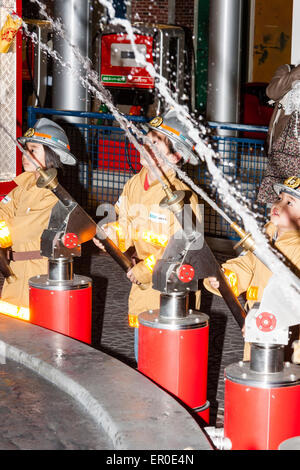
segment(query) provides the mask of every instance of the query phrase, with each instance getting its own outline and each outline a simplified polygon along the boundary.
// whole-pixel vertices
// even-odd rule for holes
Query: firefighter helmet
[[[59,155],[60,159],[63,164],[71,165],[75,165],[77,161],[73,154],[70,152],[70,148],[68,139],[66,134],[62,127],[53,121],[46,118],[40,118],[35,124],[33,128],[29,128],[22,137],[18,138],[18,140],[23,146],[28,142],[35,142],[41,144],[46,145],[50,147]]]
[[[285,192],[295,197],[300,198],[300,177],[298,176],[291,176],[283,182],[283,184],[279,183],[275,183],[273,186],[274,190],[278,195],[282,192]]]
[[[170,109],[161,116],[155,117],[146,124],[147,130],[153,130],[162,133],[168,137],[172,143],[175,151],[179,153],[183,157],[184,161],[196,165],[199,163],[199,158],[194,151],[195,146],[195,142],[188,136],[188,127],[179,120],[174,109]]]

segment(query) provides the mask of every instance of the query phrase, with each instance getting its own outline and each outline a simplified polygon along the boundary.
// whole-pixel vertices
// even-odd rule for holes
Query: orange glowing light
[[[138,316],[139,315],[128,314],[128,322],[130,327],[133,327],[137,328],[139,327]]]
[[[232,290],[235,296],[238,297],[239,294],[238,289],[238,281],[236,273],[227,269],[226,268],[224,272],[226,279],[227,279]]]
[[[29,308],[21,307],[19,307],[13,304],[0,300],[0,313],[17,318],[24,320],[29,321],[30,317],[30,313]]]
[[[118,244],[119,249],[123,252],[126,251],[125,241],[125,237],[124,232],[122,228],[118,222],[113,222],[115,223],[110,224],[110,228],[111,227],[115,230],[117,238]]]
[[[157,246],[165,247],[166,246],[168,242],[168,238],[166,235],[162,234],[157,234],[151,231],[144,231],[142,235],[142,239],[147,242]]]
[[[0,247],[3,248],[7,248],[11,246],[12,244],[10,233],[5,221],[0,221]]]
[[[246,299],[252,301],[257,301],[258,299],[258,287],[256,286],[249,286],[248,290],[247,288]]]
[[[156,263],[156,259],[154,255],[150,255],[143,261],[145,265],[149,270],[152,274],[155,265]]]

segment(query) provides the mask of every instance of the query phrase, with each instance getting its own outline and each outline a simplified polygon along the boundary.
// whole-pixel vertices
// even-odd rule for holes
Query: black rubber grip
[[[97,227],[97,232],[96,236],[105,248],[106,250],[109,254],[119,265],[125,272],[127,272],[133,267],[133,263],[131,258],[121,251],[117,246],[111,239],[107,237],[106,233],[99,227]]]

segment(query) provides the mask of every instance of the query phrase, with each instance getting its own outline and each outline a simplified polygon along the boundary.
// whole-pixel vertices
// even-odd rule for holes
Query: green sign
[[[112,83],[126,83],[126,76],[110,75],[102,75],[101,80],[103,81],[101,82]]]

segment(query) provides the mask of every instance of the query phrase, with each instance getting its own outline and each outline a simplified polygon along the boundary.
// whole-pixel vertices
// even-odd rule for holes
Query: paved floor
[[[23,449],[55,449],[154,450],[172,450],[189,448],[209,451],[212,447],[207,438],[189,412],[168,394],[162,390],[135,369],[109,355],[86,344],[55,332],[15,319],[0,315],[0,417],[0,450]]]
[[[133,339],[133,329],[128,327],[127,318],[127,300],[130,288],[130,284],[121,268],[105,253],[99,254],[89,242],[83,246],[82,257],[75,262],[75,273],[89,275],[93,278],[93,320],[92,343],[95,348],[101,349],[118,358],[131,366],[135,367]],[[208,372],[208,399],[211,404],[211,416],[212,424],[222,424],[224,407],[224,368],[228,365],[242,359],[243,351],[243,339],[239,328],[222,298],[212,295],[203,288],[202,292],[201,311],[209,315],[210,321],[209,355]],[[214,253],[220,262],[226,259],[222,253]]]
[[[82,409],[74,399],[32,371],[11,360],[6,360],[6,364],[0,364],[0,410],[1,420],[0,449],[11,450],[98,450],[112,448],[112,443],[105,432],[99,434],[99,428]]]

